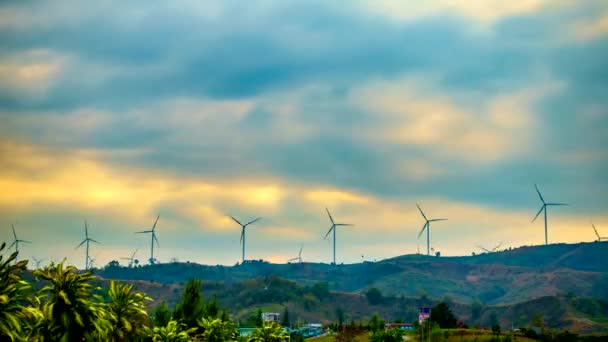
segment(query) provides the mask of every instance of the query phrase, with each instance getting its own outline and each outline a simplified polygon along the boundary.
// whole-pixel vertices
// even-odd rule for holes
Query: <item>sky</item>
[[[445,1],[226,1],[152,1],[138,2],[26,1],[0,2],[0,241],[12,241],[11,223],[21,238],[32,242],[21,246],[20,257],[67,261],[83,268],[84,250],[74,248],[84,237],[84,220],[88,221],[90,236],[102,243],[90,247],[98,266],[138,251],[136,257],[145,262],[149,256],[150,236],[133,233],[150,228],[159,214],[157,257],[161,263],[172,260],[231,265],[241,260],[240,229],[227,215],[243,221],[264,217],[246,230],[246,258],[281,263],[296,256],[301,245],[303,261],[331,262],[332,242],[322,238],[330,227],[326,207],[338,222],[355,224],[337,229],[337,261],[347,263],[376,260],[427,251],[425,237],[417,238],[424,222],[416,207],[417,202],[430,218],[449,218],[431,225],[431,247],[443,255],[469,255],[502,242],[503,247],[544,244],[543,216],[531,223],[541,204],[533,186],[537,183],[546,200],[571,204],[549,209],[549,241],[571,243],[595,240],[591,222],[608,237],[608,3],[602,0]]]

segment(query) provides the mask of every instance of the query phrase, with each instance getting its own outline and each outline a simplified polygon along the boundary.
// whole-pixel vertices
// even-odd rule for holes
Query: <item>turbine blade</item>
[[[93,239],[88,239],[89,241],[100,244],[101,243]]]
[[[15,240],[15,242],[14,240],[12,244],[11,242],[11,245],[7,248],[10,248],[16,244],[17,242],[17,240]]]
[[[132,255],[131,258],[135,258],[134,257],[138,251],[140,249],[138,248],[137,248]]]
[[[537,192],[540,199],[544,204],[545,202],[545,201],[537,185],[535,183],[535,187],[536,191]]]
[[[327,239],[328,236],[335,227],[335,223],[328,231],[324,237],[323,239],[325,239],[323,240]]]
[[[593,223],[592,226],[596,235],[597,236],[600,241],[601,239],[601,238],[595,226],[594,225]]]
[[[245,232],[245,228],[243,225],[240,238],[240,244],[244,243],[243,242],[243,240]]]
[[[87,240],[85,240],[87,239],[83,240],[80,244],[75,247],[75,249],[76,249],[83,245]]]
[[[566,206],[569,204],[563,203],[548,203],[545,205],[552,206]]]
[[[12,226],[13,236],[14,234],[14,239],[17,240],[17,237],[16,232],[14,226],[15,225],[10,225]]]
[[[88,227],[86,219],[85,220],[85,237],[88,238]]]
[[[245,224],[245,226],[247,226],[256,222],[262,219],[262,217],[259,217]]]
[[[500,248],[503,243],[504,242],[500,242],[498,245],[493,248],[493,251],[495,251],[499,248]]]
[[[328,209],[329,208],[325,208],[329,217],[331,222],[332,222],[332,225],[335,224],[334,220]]]
[[[428,220],[423,226],[420,232],[419,233],[417,238],[421,238],[420,237],[424,231],[427,227],[428,223]]]
[[[434,219],[428,220],[429,222],[442,221],[448,220],[447,218],[443,218],[441,219]]]
[[[300,257],[301,257],[303,246],[301,246],[301,247],[298,254],[299,256]]]
[[[243,226],[243,224],[234,217],[230,215],[227,215],[238,224],[241,226]]]
[[[135,232],[136,234],[141,233],[151,233],[154,231],[148,230],[146,231],[141,231]]]
[[[428,220],[427,218],[418,204],[416,204],[417,207],[423,217],[427,222]]]
[[[30,241],[26,240],[18,240],[19,242],[24,243],[32,243]]]
[[[335,226],[354,226],[354,224],[350,224],[338,223],[339,224],[335,224]]]
[[[159,247],[159,243],[157,237],[156,238],[156,234],[153,233],[152,236],[153,236],[153,240],[156,242],[157,246],[158,247]]]
[[[543,205],[536,215],[532,221],[533,223],[545,208],[546,205],[544,203]]]
[[[157,225],[160,215],[158,214],[156,219],[153,225],[152,230],[153,231],[154,231]]]

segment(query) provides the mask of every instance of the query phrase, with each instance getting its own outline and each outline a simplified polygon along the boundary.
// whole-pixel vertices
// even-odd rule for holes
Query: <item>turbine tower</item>
[[[541,193],[536,184],[535,183],[535,188],[541,201],[543,204],[538,212],[532,221],[533,222],[535,221],[540,214],[544,211],[545,234],[545,245],[548,245],[548,240],[547,219],[547,207],[550,206],[564,206],[568,204],[562,203],[549,203],[545,201]]]
[[[596,241],[600,242],[603,241],[608,241],[608,237],[601,237],[598,232],[594,224],[592,222],[592,226],[594,230],[595,234],[596,235],[598,239]]]
[[[85,238],[80,244],[75,247],[75,249],[77,249],[84,244],[86,244],[85,255],[85,270],[88,270],[89,268],[90,259],[89,254],[89,243],[92,242],[100,244],[99,243],[99,242],[93,239],[89,238],[88,233],[88,225],[86,219],[85,220]]]
[[[151,252],[149,262],[151,265],[155,264],[156,260],[154,257],[154,243],[155,241],[158,248],[159,246],[158,239],[157,239],[155,231],[160,215],[158,215],[153,225],[151,230],[148,230],[136,232],[136,234],[145,234],[150,233],[151,235]]]
[[[132,254],[130,257],[124,257],[120,259],[124,260],[128,260],[129,262],[128,267],[133,267],[133,264],[135,260],[135,256],[138,251],[138,249],[136,249]]]
[[[444,218],[440,219],[428,219],[418,204],[416,204],[417,207],[421,214],[425,220],[425,223],[422,228],[418,235],[418,239],[422,235],[426,228],[427,236],[427,256],[430,255],[430,223],[432,222],[448,220]]]
[[[18,239],[14,225],[15,224],[11,224],[14,240],[10,246],[8,247],[11,248],[14,244],[15,248],[15,253],[17,253],[18,255],[19,249],[19,243],[31,243],[30,241]]]
[[[245,258],[245,253],[246,233],[246,227],[262,219],[262,217],[259,217],[245,224],[243,224],[238,220],[234,217],[230,215],[228,215],[231,219],[241,226],[241,233],[240,242],[242,246],[242,261],[244,264]]]
[[[328,209],[326,208],[327,213],[332,224],[330,228],[324,237],[324,239],[327,239],[328,235],[333,231],[333,264],[336,265],[336,231],[338,226],[353,226],[353,224],[337,223],[336,224]]]
[[[302,259],[301,255],[302,253],[303,245],[301,245],[298,255],[298,257],[292,258],[288,260],[288,262],[295,261],[299,261],[297,262],[302,263]]]

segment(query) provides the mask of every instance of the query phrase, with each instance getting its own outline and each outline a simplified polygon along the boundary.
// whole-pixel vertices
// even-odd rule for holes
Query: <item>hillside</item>
[[[100,276],[110,279],[143,280],[166,284],[179,284],[193,278],[226,284],[232,284],[259,277],[278,276],[293,281],[302,286],[308,286],[325,281],[333,292],[360,293],[373,286],[388,295],[414,297],[424,294],[432,298],[441,298],[447,296],[458,302],[467,303],[477,300],[487,304],[511,304],[542,297],[569,294],[582,297],[608,298],[608,242],[574,244],[557,244],[545,246],[528,246],[499,252],[460,257],[432,257],[417,255],[406,255],[376,262],[368,262],[335,266],[321,263],[273,264],[261,261],[250,261],[234,266],[209,266],[192,263],[173,263],[133,268],[119,267],[106,267],[96,271]]]

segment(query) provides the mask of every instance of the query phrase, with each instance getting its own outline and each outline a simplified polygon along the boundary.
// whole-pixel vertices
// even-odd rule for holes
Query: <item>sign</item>
[[[420,309],[419,307],[419,323],[422,324],[423,324],[424,321],[430,317],[430,308],[425,308],[421,307]]]

